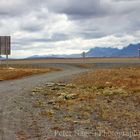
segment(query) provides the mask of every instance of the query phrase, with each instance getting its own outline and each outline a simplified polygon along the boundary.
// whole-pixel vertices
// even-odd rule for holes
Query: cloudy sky
[[[129,44],[130,43],[136,43],[140,42],[140,19],[139,15],[140,11],[140,0],[0,0],[0,35],[12,35],[12,53],[11,57],[17,57],[15,58],[25,57],[33,55],[61,54],[80,53],[89,49],[97,46],[112,47],[116,47],[120,48]]]

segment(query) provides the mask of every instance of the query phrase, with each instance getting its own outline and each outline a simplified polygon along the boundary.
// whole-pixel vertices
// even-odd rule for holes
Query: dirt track
[[[85,71],[85,69],[83,69],[76,67],[72,65],[68,65],[64,64],[63,65],[59,64],[59,65],[56,64],[55,66],[59,66],[59,67],[63,68],[63,71],[55,72],[51,73],[32,76],[16,80],[10,81],[1,82],[0,85],[0,140],[13,140],[20,139],[24,135],[22,131],[28,131],[27,125],[30,123],[33,123],[34,119],[34,115],[33,117],[31,113],[32,112],[30,106],[30,99],[28,99],[26,98],[27,92],[32,90],[32,88],[41,84],[43,84],[47,82],[51,82],[52,81],[57,80],[60,78],[66,77]],[[35,131],[37,130],[31,130],[33,131],[29,133],[35,133],[31,135],[33,135],[38,132]],[[30,139],[34,139],[32,138],[27,138]],[[36,139],[40,139],[38,138],[33,138]]]
[[[47,66],[52,66],[59,67],[63,68],[63,71],[56,72],[47,74],[43,74],[24,78],[17,80],[1,82],[0,85],[0,140],[42,140],[44,139],[40,137],[40,133],[38,129],[37,124],[35,120],[35,114],[32,114],[32,108],[30,104],[31,98],[30,99],[27,93],[31,91],[33,87],[44,84],[48,82],[54,81],[59,79],[68,77],[74,75],[72,74],[76,74],[87,71],[87,69],[85,69],[78,67],[74,64],[64,64],[59,63],[57,64],[45,64]],[[98,68],[103,67],[113,67],[117,66],[118,67],[122,66],[135,65],[139,65],[140,63],[135,63],[129,64],[129,62],[125,63],[126,62],[120,63],[118,62],[114,64],[114,62],[108,64],[103,62],[104,63],[94,63],[93,66]],[[35,65],[45,65],[39,63],[35,63]]]

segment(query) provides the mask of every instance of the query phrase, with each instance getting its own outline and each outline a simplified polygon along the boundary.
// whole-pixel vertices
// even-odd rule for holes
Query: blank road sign
[[[11,51],[11,37],[9,36],[0,36],[0,55],[10,55]]]

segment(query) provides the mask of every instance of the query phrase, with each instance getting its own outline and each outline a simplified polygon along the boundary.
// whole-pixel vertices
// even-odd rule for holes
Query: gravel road
[[[0,82],[0,140],[42,140],[44,139],[40,139],[39,132],[35,119],[35,114],[32,114],[32,108],[30,103],[31,99],[32,98],[29,98],[28,94],[34,87],[53,81],[63,78],[65,78],[73,75],[76,74],[87,71],[87,69],[82,68],[78,67],[74,64],[56,63],[58,64],[52,63],[54,64],[46,64],[45,62],[45,66],[58,67],[63,69],[63,71],[55,72],[50,73],[46,74],[37,75],[15,80]],[[101,67],[108,67],[115,66],[119,67],[120,66],[128,66],[130,62],[125,62],[121,63],[117,62],[114,65],[114,62],[110,63],[106,63],[102,62],[104,63],[98,63],[90,64],[94,67],[100,68]],[[34,65],[37,65],[44,66],[44,63],[34,63]],[[137,63],[133,63],[130,65],[140,65],[140,62],[135,62]]]
[[[24,131],[28,131],[27,124],[29,127],[29,123],[33,123],[34,121],[34,116],[32,116],[30,108],[30,99],[26,96],[28,92],[29,92],[35,87],[43,84],[49,82],[60,79],[61,78],[67,77],[86,71],[85,69],[82,69],[70,64],[56,64],[50,65],[52,64],[46,64],[46,66],[51,66],[60,67],[64,70],[63,71],[55,72],[44,74],[32,76],[16,80],[7,81],[3,82],[0,82],[0,140],[15,140],[36,139],[38,140],[39,138],[30,138],[26,136],[23,132]],[[30,134],[33,133],[37,133],[37,131],[35,127]]]

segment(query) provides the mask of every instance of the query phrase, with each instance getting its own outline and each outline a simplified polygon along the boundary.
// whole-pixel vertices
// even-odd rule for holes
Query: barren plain
[[[39,71],[28,75],[23,75],[17,79],[15,78],[9,78],[15,80],[4,80],[0,81],[0,140],[74,140],[115,140],[140,139],[140,119],[139,121],[140,112],[139,108],[140,104],[139,100],[140,96],[140,61],[136,58],[112,58],[98,59],[100,58],[92,59],[91,58],[86,60],[78,59],[69,59],[29,60],[12,60],[8,63],[10,67],[34,70],[38,70]],[[7,73],[4,69],[1,72]]]

